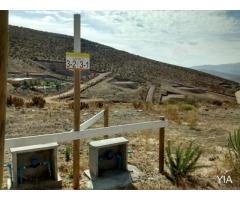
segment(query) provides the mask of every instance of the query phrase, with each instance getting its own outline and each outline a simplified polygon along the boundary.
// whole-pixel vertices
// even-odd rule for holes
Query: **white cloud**
[[[240,53],[240,25],[239,18],[235,14],[231,17],[232,14],[227,11],[122,11],[82,11],[82,37],[91,40],[117,48],[161,61],[184,66],[189,66],[205,64],[216,64],[234,62],[239,62]],[[14,12],[10,12],[10,24],[19,25],[41,30],[72,35],[72,14],[80,11],[28,11],[24,13]]]

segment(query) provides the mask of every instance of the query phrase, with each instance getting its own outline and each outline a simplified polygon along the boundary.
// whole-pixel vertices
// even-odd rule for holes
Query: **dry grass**
[[[166,108],[165,112],[167,119],[174,121],[179,124],[181,123],[181,119],[179,114],[179,110],[178,106],[174,105],[167,105]]]
[[[193,110],[194,111],[187,112],[185,118],[186,116],[186,120],[188,124],[188,125],[191,129],[195,129],[197,127],[198,123],[198,115],[197,111]]]

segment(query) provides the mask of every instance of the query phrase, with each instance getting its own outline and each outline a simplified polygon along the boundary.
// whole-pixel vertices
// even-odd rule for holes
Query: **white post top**
[[[58,147],[59,146],[58,143],[54,142],[54,143],[41,144],[37,145],[25,146],[13,148],[10,148],[10,152],[13,153],[23,153],[35,151],[39,151],[43,150],[54,149]]]
[[[114,146],[123,144],[127,144],[128,142],[129,141],[125,138],[123,137],[119,137],[117,138],[113,138],[101,140],[95,141],[90,142],[89,145],[92,147],[98,148],[102,148]]]

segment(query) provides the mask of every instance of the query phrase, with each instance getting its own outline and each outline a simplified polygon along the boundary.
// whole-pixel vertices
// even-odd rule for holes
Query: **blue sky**
[[[208,64],[219,64],[240,62],[240,11],[10,11],[9,24],[16,25],[51,32],[73,35],[73,13],[81,13],[81,36],[86,39],[107,45],[115,48],[146,57],[157,60],[186,67]]]

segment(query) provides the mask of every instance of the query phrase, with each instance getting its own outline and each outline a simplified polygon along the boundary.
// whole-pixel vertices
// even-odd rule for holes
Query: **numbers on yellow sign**
[[[90,58],[89,54],[83,53],[66,53],[66,68],[70,69],[75,68],[85,69],[85,70],[90,68]]]

